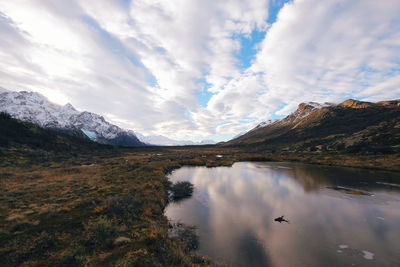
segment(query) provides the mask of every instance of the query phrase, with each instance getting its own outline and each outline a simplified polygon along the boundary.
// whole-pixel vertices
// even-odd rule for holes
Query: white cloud
[[[109,118],[117,118],[135,129],[147,133],[171,134],[175,137],[195,135],[207,135],[212,128],[207,127],[208,133],[200,132],[206,128],[195,124],[186,113],[199,110],[196,93],[202,89],[197,80],[206,78],[216,89],[239,73],[238,62],[233,53],[239,49],[239,43],[231,38],[233,34],[248,34],[255,28],[264,28],[267,14],[267,1],[246,1],[234,0],[226,2],[204,1],[155,1],[147,0],[127,2],[95,1],[58,1],[56,5],[53,1],[5,1],[0,1],[0,11],[8,17],[2,21],[4,26],[11,27],[13,34],[18,34],[26,45],[21,49],[26,55],[25,60],[36,68],[13,62],[13,58],[7,60],[8,72],[2,75],[2,85],[11,89],[30,88],[54,97],[53,100],[62,102],[68,99],[80,108],[104,114],[109,114]],[[7,57],[12,49],[3,49],[2,59]],[[147,84],[153,75],[157,82],[156,86]],[[54,90],[58,93],[49,94],[47,90]],[[54,95],[64,95],[55,99]],[[5,63],[1,69],[6,69]],[[1,31],[5,35],[9,33]]]
[[[300,101],[340,101],[350,97],[377,100],[400,97],[400,46],[400,3],[395,0],[381,2],[370,0],[343,1],[339,0],[296,0],[284,6],[274,24],[267,26],[268,0],[231,0],[227,1],[195,0],[191,1],[181,0],[168,1],[150,0],[125,1],[87,0],[82,1],[18,0],[0,0],[0,86],[13,90],[30,89],[44,93],[54,101],[63,102],[69,101],[79,108],[105,115],[122,126],[147,134],[162,134],[175,139],[200,139],[209,135],[226,136],[250,127],[276,114],[288,114]],[[257,53],[253,63],[247,70],[241,69],[239,60],[235,55],[240,48],[240,41],[232,36],[242,35],[249,36],[254,29],[267,31],[265,39],[257,47]],[[208,92],[214,92],[206,107],[200,107],[197,94],[203,90],[204,82],[209,85]]]
[[[296,1],[291,4],[286,4],[280,13],[278,20],[271,28],[262,44],[262,48],[253,67],[254,71],[261,71],[265,74],[264,78],[271,94],[277,95],[285,103],[298,102],[302,100],[336,101],[352,95],[358,95],[368,87],[381,83],[391,77],[399,76],[400,59],[399,55],[400,47],[400,21],[398,17],[400,10],[400,3],[396,1],[388,1],[384,3],[376,1],[349,1],[332,0],[328,1]],[[382,90],[380,97],[385,97],[387,92]],[[397,72],[393,72],[392,68],[397,68]]]
[[[305,101],[338,102],[350,97],[372,100],[392,99],[400,97],[400,18],[400,2],[394,0],[382,2],[376,1],[353,1],[331,0],[326,1],[310,0],[298,0],[284,5],[277,20],[269,29],[263,42],[258,46],[259,50],[252,66],[247,70],[225,84],[222,90],[212,97],[208,105],[207,110],[225,120],[230,120],[225,114],[231,114],[231,118],[241,118],[252,117],[265,119],[273,114],[284,115],[295,109],[299,103]],[[244,124],[239,120],[232,120],[224,127],[217,127],[217,131],[224,132]]]

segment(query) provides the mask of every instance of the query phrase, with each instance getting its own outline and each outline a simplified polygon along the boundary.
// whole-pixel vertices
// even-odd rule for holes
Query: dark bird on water
[[[274,221],[276,221],[280,223],[285,222],[289,223],[290,222],[283,217],[285,216],[281,216],[274,219]]]

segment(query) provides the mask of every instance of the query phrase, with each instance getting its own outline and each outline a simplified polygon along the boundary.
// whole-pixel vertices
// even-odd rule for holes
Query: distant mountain
[[[96,151],[103,150],[110,150],[113,146],[98,143],[91,140],[74,136],[50,129],[43,128],[33,123],[20,121],[20,120],[12,118],[9,114],[0,112],[0,156],[8,155],[9,153],[3,154],[7,151],[11,152],[11,154],[17,151],[22,152],[25,156],[28,153],[33,153],[32,155],[44,155],[39,153],[35,153],[40,151],[49,152],[59,152],[65,155],[72,153]]]
[[[145,136],[141,134],[137,133],[136,134],[140,141],[141,141],[146,144],[152,145],[163,146],[175,146],[196,145],[202,145],[215,144],[216,142],[212,140],[204,140],[200,142],[195,142],[187,140],[177,140],[171,139],[167,137],[159,135],[155,136]]]
[[[23,91],[17,92],[0,88],[0,112],[4,112],[9,114],[14,118],[24,121],[33,123],[45,128],[54,129],[70,135],[87,138],[100,143],[118,146],[145,146],[136,136],[133,131],[125,130],[108,122],[101,116],[87,111],[79,112],[70,104],[62,106],[52,103],[39,93]]]
[[[197,143],[199,145],[211,145],[216,144],[216,141],[210,139],[207,139],[203,140]]]
[[[219,144],[223,146],[238,146],[251,147],[255,149],[277,151],[317,151],[324,150],[356,152],[383,152],[400,151],[400,100],[384,101],[375,103],[365,102],[349,99],[337,105],[330,103],[319,104],[314,102],[300,103],[297,110],[283,119],[261,124],[248,132],[232,140]]]

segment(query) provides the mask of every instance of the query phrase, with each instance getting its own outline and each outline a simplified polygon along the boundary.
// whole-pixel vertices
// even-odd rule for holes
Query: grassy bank
[[[170,238],[168,234],[169,224],[163,210],[169,202],[168,193],[170,185],[166,177],[169,172],[182,166],[228,166],[237,161],[296,161],[323,164],[392,170],[399,171],[399,155],[349,155],[309,153],[305,154],[266,154],[245,152],[231,148],[222,149],[214,147],[206,148],[151,148],[114,150],[99,154],[94,153],[78,154],[64,158],[53,155],[31,157],[30,153],[25,154],[9,152],[3,155],[0,168],[0,266],[56,266],[60,265],[83,266],[192,266],[213,266],[217,265],[206,259],[193,253],[185,244]]]

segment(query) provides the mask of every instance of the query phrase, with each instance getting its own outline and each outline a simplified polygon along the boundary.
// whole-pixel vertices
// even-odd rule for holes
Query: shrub
[[[62,170],[65,172],[63,173],[69,174],[73,174],[80,173],[81,171],[80,169],[76,168],[70,168]]]
[[[101,242],[108,238],[113,237],[117,234],[118,228],[116,225],[114,225],[113,221],[103,216],[93,221],[89,222],[86,227],[95,237],[97,242]]]
[[[61,253],[61,257],[59,263],[63,266],[76,266],[80,265],[80,260],[81,256],[80,256],[84,251],[85,248],[80,245],[76,243],[72,243],[68,248]]]
[[[196,227],[183,224],[178,222],[179,223],[174,223],[170,225],[170,228],[168,233],[171,239],[179,242],[189,251],[196,250],[199,246],[199,238],[196,232]]]
[[[171,186],[172,198],[174,201],[178,201],[192,196],[194,188],[192,183],[185,181],[181,181],[176,183]]]
[[[106,205],[106,212],[108,216],[127,220],[132,219],[137,216],[138,216],[141,211],[142,202],[141,204],[135,197],[131,194],[127,195],[114,197],[108,199]]]
[[[42,232],[32,241],[31,250],[32,251],[29,252],[37,254],[40,253],[40,254],[44,253],[56,245],[56,242],[53,236],[46,232]]]

